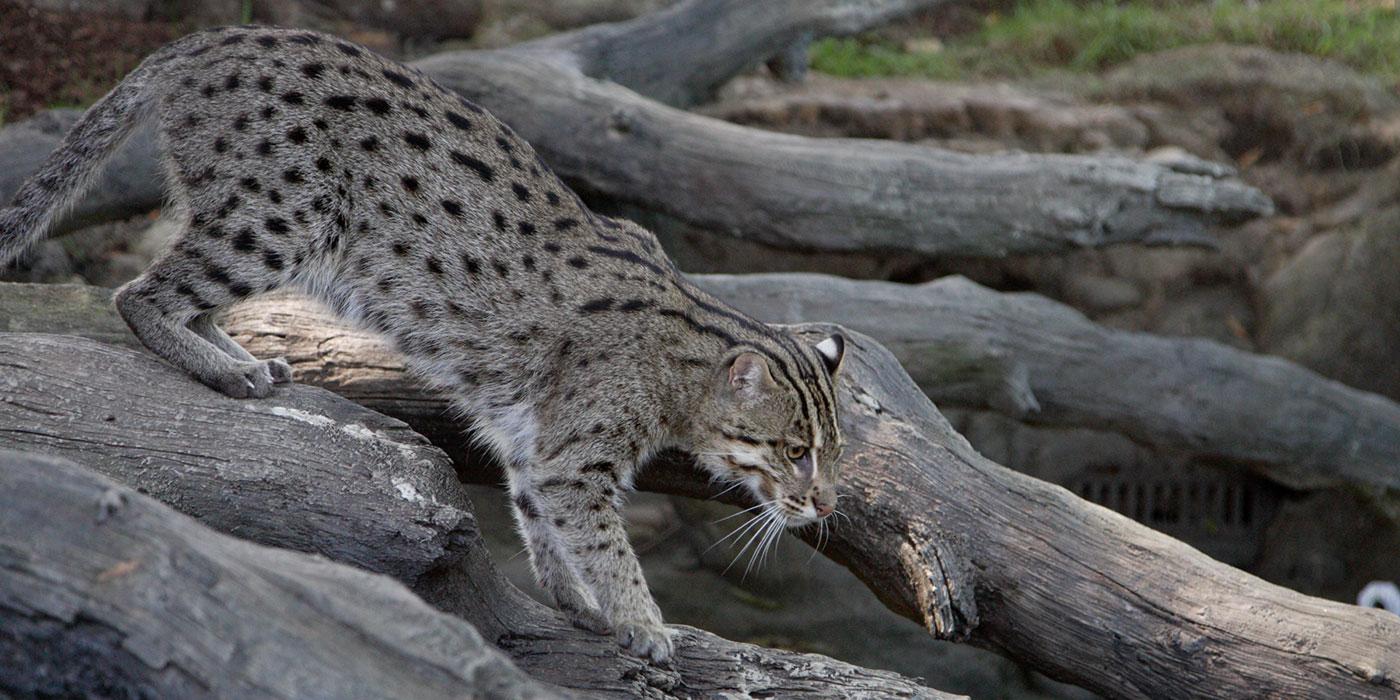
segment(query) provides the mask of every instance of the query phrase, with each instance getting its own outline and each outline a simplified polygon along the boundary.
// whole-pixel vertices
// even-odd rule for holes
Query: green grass
[[[1096,71],[1123,63],[1140,54],[1195,44],[1219,42],[1256,45],[1334,59],[1390,80],[1400,79],[1400,12],[1366,0],[1262,0],[1252,5],[1240,0],[1216,0],[1212,2],[1174,2],[1159,0],[1092,1],[1076,3],[1065,0],[1024,0],[1006,16],[988,15],[979,31],[950,39],[941,50],[915,51],[873,38],[823,40],[814,45],[811,55],[814,70],[845,77],[904,76],[950,79],[1026,76],[1049,70]]]

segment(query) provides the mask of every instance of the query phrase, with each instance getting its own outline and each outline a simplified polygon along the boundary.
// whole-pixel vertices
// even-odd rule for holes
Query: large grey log
[[[1279,358],[1248,353],[1208,340],[1163,337],[1110,329],[1097,325],[1072,308],[1031,293],[1001,294],[956,276],[914,286],[800,274],[696,277],[707,290],[767,322],[788,323],[824,319],[867,333],[892,349],[934,400],[981,408],[966,392],[950,393],[921,377],[952,348],[1024,369],[1027,385],[1040,407],[1019,417],[1029,422],[1108,429],[1151,445],[1249,463],[1262,474],[1296,489],[1347,485],[1400,492],[1400,405],[1382,396],[1354,389]]]
[[[578,70],[578,57],[563,48],[528,45],[501,51],[443,53],[414,64],[450,88],[478,101],[524,135],[562,176],[585,191],[662,213],[695,226],[785,249],[888,254],[991,256],[1048,252],[1132,242],[1155,244],[1211,244],[1205,229],[1213,222],[1236,221],[1270,213],[1273,204],[1259,191],[1232,179],[1122,158],[1024,154],[970,156],[908,144],[849,139],[815,139],[745,128],[664,106],[616,84],[594,80]],[[759,9],[769,4],[700,0],[674,15],[623,26],[653,39],[667,22],[704,17],[733,36],[766,37],[790,24]],[[121,159],[136,171],[104,175],[100,188],[124,182],[130,189],[121,206],[153,209],[160,201],[151,184],[153,146],[149,140],[131,147]],[[50,141],[28,129],[0,146],[0,172],[10,172],[12,182],[0,182],[0,201],[9,200],[20,178],[32,173]],[[624,47],[631,34],[614,28],[607,41]],[[645,67],[653,56],[638,54],[629,63]],[[827,0],[818,7],[840,8],[854,5]],[[877,7],[901,7],[906,3],[884,0]],[[106,211],[83,204],[81,214]],[[842,22],[820,24],[833,32]]]
[[[1112,157],[1023,154],[972,156],[908,144],[856,139],[818,139],[745,128],[660,105],[619,86],[592,80],[565,65],[527,51],[441,53],[414,64],[446,86],[488,107],[532,143],[561,175],[587,191],[665,214],[695,226],[785,249],[935,255],[993,256],[1058,251],[1128,242],[1163,244],[1203,243],[1206,222],[1251,218],[1271,211],[1271,203],[1261,193],[1236,181],[1174,171],[1160,165]]]
[[[1113,430],[1146,444],[1248,463],[1259,474],[1294,488],[1321,488],[1344,483],[1367,490],[1400,488],[1400,406],[1386,398],[1347,387],[1289,362],[1243,352],[1210,341],[1169,338],[1105,329],[1070,308],[1034,294],[1000,294],[958,277],[913,286],[812,275],[698,275],[691,278],[705,289],[769,322],[793,323],[825,318],[872,335],[893,351],[909,374],[936,402],[991,409],[1034,423]],[[304,303],[269,297],[249,301],[229,312],[229,331],[256,352],[288,355],[300,377],[407,422],[460,458],[448,442],[461,434],[445,417],[443,401],[404,381],[399,356],[371,333],[341,329],[328,314]],[[0,330],[75,333],[110,342],[136,343],[109,307],[109,291],[86,287],[0,284]]]
[[[841,386],[846,451],[841,503],[844,514],[823,553],[853,569],[892,610],[911,618],[939,638],[966,640],[1007,654],[1050,675],[1113,697],[1396,697],[1400,685],[1400,618],[1305,596],[1272,585],[1213,560],[1179,542],[1052,486],[1012,472],[981,457],[951,428],[885,348],[854,331]],[[230,331],[260,356],[286,355],[301,381],[317,383],[411,422],[456,455],[464,478],[499,483],[498,471],[469,454],[438,400],[403,380],[400,357],[375,337],[339,326],[324,312],[292,300],[269,298],[235,308],[227,321]],[[714,491],[687,461],[660,461],[641,474],[640,488],[704,497]]]
[[[0,691],[21,697],[316,698],[546,698],[566,695],[527,676],[465,621],[433,609],[393,580],[304,554],[258,546],[211,530],[151,498],[64,459],[0,449],[0,659]]]
[[[217,529],[258,543],[320,554],[399,579],[438,608],[463,617],[537,679],[607,697],[690,697],[697,691],[826,697],[952,697],[892,673],[870,670],[823,657],[738,644],[692,628],[678,627],[677,657],[664,669],[622,653],[613,639],[574,629],[559,615],[508,584],[492,564],[451,461],[401,423],[309,386],[288,387],[261,401],[235,401],[207,389],[145,353],[67,336],[0,332],[0,445],[67,457],[163,501]],[[460,425],[442,439],[461,448]],[[500,481],[496,473],[477,470],[477,477]]]
[[[920,10],[943,4],[944,0],[720,0],[688,0],[661,11],[623,22],[600,24],[522,44],[517,48],[568,53],[581,72],[592,78],[617,83],[649,98],[683,108],[710,100],[719,86],[740,72],[778,54],[807,37],[854,34]]]

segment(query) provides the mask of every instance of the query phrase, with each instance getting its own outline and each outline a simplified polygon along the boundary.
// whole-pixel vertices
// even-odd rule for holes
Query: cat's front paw
[[[672,656],[674,651],[672,633],[663,624],[647,622],[623,622],[615,625],[619,643],[635,655],[657,662],[664,662]]]

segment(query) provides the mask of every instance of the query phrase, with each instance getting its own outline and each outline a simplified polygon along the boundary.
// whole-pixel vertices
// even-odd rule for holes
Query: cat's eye
[[[799,445],[790,445],[786,447],[785,452],[786,457],[791,461],[796,462],[801,460],[806,456],[808,451],[806,447]]]

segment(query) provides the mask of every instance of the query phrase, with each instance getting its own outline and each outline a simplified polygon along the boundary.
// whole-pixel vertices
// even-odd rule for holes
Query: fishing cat
[[[185,228],[171,249],[115,295],[118,311],[147,348],[205,384],[232,397],[262,398],[292,374],[283,359],[256,360],[212,321],[217,311],[247,296],[286,286],[299,289],[396,342],[415,374],[450,397],[505,465],[516,517],[538,579],[574,624],[601,633],[611,631],[633,652],[660,661],[672,655],[672,642],[627,539],[618,508],[638,466],[664,447],[687,449],[718,479],[748,486],[772,520],[794,526],[815,522],[833,512],[840,447],[834,379],[846,349],[840,334],[812,344],[750,318],[694,287],[676,270],[649,231],[591,213],[512,130],[476,105],[436,85],[421,73],[334,37],[303,31],[245,27],[216,29],[185,37],[157,51],[86,113],[0,216],[0,265],[18,256],[73,201],[147,110],[156,111],[171,200]]]

